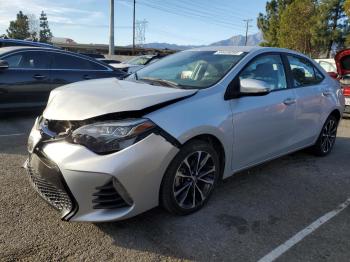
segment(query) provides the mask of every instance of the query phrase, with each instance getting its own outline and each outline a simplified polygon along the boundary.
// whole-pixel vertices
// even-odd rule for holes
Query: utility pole
[[[247,45],[248,37],[248,33],[249,27],[252,27],[248,24],[254,20],[252,19],[245,19],[247,20],[243,20],[246,24],[246,30],[245,43],[245,47]]]
[[[134,0],[133,3],[133,50],[132,52],[134,56],[135,54],[135,23],[136,15],[135,17],[136,9],[136,0]]]
[[[110,0],[110,28],[109,45],[109,56],[114,55],[114,0]]]

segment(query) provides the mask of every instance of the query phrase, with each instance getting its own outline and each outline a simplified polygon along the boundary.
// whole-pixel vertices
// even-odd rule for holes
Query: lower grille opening
[[[125,200],[121,197],[113,185],[113,181],[111,180],[104,185],[99,187],[96,187],[97,192],[96,192],[92,195],[96,197],[96,198],[92,200],[94,209],[113,209],[127,207],[131,206],[127,204]]]
[[[73,204],[68,195],[65,191],[57,187],[53,184],[40,177],[40,175],[39,174],[35,172],[33,168],[29,166],[27,168],[29,175],[29,177],[34,188],[39,194],[39,195],[52,205],[55,208],[64,213],[69,212],[73,209]]]

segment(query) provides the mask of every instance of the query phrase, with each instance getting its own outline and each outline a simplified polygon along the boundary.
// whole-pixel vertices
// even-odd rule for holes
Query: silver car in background
[[[32,130],[28,142],[29,158],[25,164],[31,182],[40,195],[61,212],[62,219],[73,221],[111,221],[129,218],[159,205],[174,214],[185,215],[200,209],[208,200],[218,181],[240,171],[301,149],[310,147],[316,155],[325,156],[330,153],[335,142],[338,124],[344,108],[344,99],[338,83],[329,77],[319,65],[300,53],[285,49],[250,47],[211,47],[185,51],[169,56],[139,71],[125,80],[109,79],[92,80],[71,84],[52,91],[47,106],[42,116],[38,117]]]

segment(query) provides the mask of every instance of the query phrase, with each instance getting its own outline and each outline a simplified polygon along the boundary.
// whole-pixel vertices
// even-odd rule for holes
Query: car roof
[[[64,53],[72,55],[77,56],[84,59],[99,63],[101,64],[103,62],[101,62],[98,60],[88,56],[73,52],[67,51],[61,49],[57,49],[46,47],[42,47],[24,46],[12,46],[8,47],[4,47],[0,48],[0,56],[14,51],[21,51],[30,50],[47,51],[59,53]],[[103,63],[103,65],[111,69],[113,69],[112,67],[105,63]]]
[[[209,46],[205,47],[201,47],[192,49],[188,49],[191,51],[191,50],[196,51],[217,51],[236,52],[251,52],[254,50],[261,49],[264,47],[250,46]]]
[[[28,40],[10,39],[8,39],[0,38],[0,42],[6,43],[10,43],[27,44],[29,46],[34,46],[45,47],[58,48],[54,46],[53,45],[48,43],[36,42]]]
[[[217,51],[230,52],[237,53],[242,52],[247,53],[262,52],[260,51],[269,52],[283,52],[292,53],[300,55],[304,55],[302,54],[289,49],[281,48],[270,47],[252,46],[208,46],[206,47],[202,47],[186,50],[189,51]]]
[[[0,55],[11,52],[15,51],[30,50],[46,51],[64,53],[71,54],[77,56],[83,57],[87,59],[94,60],[96,60],[92,58],[78,53],[63,50],[61,49],[56,49],[48,47],[43,47],[25,46],[12,46],[8,47],[4,47],[0,48]]]

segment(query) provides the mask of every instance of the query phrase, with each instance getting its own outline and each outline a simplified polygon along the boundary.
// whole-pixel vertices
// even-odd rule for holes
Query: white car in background
[[[138,56],[126,61],[120,63],[113,66],[114,67],[130,74],[131,74],[141,69],[147,65],[155,62],[159,60],[162,56],[158,55],[141,55],[143,56]]]
[[[337,72],[337,68],[336,63],[334,59],[313,59],[318,63],[319,63],[322,68],[327,72]]]

